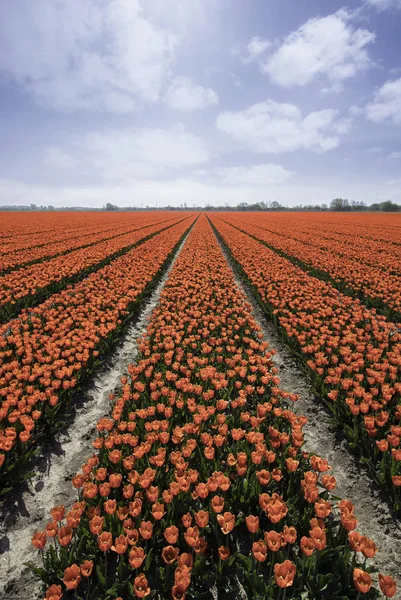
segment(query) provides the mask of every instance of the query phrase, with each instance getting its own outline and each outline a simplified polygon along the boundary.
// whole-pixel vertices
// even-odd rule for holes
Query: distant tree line
[[[251,204],[244,202],[239,204],[235,207],[221,206],[217,207],[209,205],[206,206],[206,210],[219,211],[217,210],[226,211],[234,210],[241,211],[271,211],[294,212],[358,212],[401,212],[401,206],[389,200],[378,203],[367,205],[362,201],[357,201],[340,198],[331,200],[330,205],[325,204],[307,205],[297,205],[293,207],[285,206],[276,201],[262,202]]]
[[[101,208],[75,207],[70,207],[38,206],[34,204],[29,205],[7,206],[0,206],[0,211],[102,211],[139,211],[143,210],[154,211],[156,210],[177,211],[187,210],[192,211],[251,211],[314,212],[401,212],[401,205],[395,203],[389,200],[378,203],[367,205],[362,201],[357,201],[340,198],[334,198],[329,205],[325,204],[317,204],[299,205],[292,207],[285,206],[276,201],[269,201],[250,204],[246,202],[242,202],[235,206],[223,205],[225,206],[213,206],[208,204],[205,206],[189,206],[185,203],[174,207],[169,205],[157,207],[144,206],[138,207],[120,207],[116,204],[108,203]]]

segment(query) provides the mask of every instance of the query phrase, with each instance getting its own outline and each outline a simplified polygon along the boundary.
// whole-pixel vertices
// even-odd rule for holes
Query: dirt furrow
[[[276,327],[267,317],[254,297],[250,289],[240,278],[235,264],[219,240],[224,254],[234,273],[236,282],[245,295],[252,308],[253,316],[259,325],[270,350],[275,350],[273,360],[278,370],[277,374],[280,379],[280,387],[284,390],[298,395],[299,399],[294,406],[294,411],[308,418],[308,423],[304,426],[305,448],[308,452],[327,458],[332,468],[337,481],[336,488],[333,493],[338,497],[351,500],[355,504],[358,521],[357,530],[375,541],[379,549],[374,559],[368,561],[380,571],[395,578],[397,582],[397,589],[401,590],[401,554],[399,550],[401,543],[401,522],[395,515],[378,486],[374,483],[363,465],[359,464],[339,432],[330,422],[330,417],[320,401],[315,396],[307,379],[291,353],[285,342],[281,339]],[[401,600],[401,591],[394,598]]]
[[[109,413],[110,402],[109,395],[120,385],[120,377],[126,374],[128,365],[136,358],[138,340],[145,332],[150,316],[158,301],[163,288],[172,269],[186,241],[187,235],[179,247],[171,264],[147,303],[142,309],[137,320],[128,329],[118,348],[107,362],[104,371],[89,382],[81,406],[77,409],[73,423],[50,444],[46,452],[38,461],[36,474],[23,490],[17,491],[0,509],[0,600],[36,600],[41,597],[40,586],[23,563],[29,561],[40,564],[38,553],[30,543],[33,533],[44,528],[50,517],[49,509],[58,504],[63,504],[68,508],[76,499],[76,492],[71,483],[72,478],[92,452],[91,443],[97,434],[96,425],[98,420]]]

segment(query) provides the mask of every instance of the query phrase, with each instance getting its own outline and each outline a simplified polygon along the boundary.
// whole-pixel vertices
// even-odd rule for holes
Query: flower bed
[[[401,335],[396,327],[385,318],[366,308],[357,300],[341,294],[329,284],[312,277],[263,245],[217,218],[212,218],[215,225],[264,308],[280,327],[290,345],[311,374],[318,394],[324,399],[348,437],[351,446],[363,454],[374,476],[390,495],[397,510],[401,510],[401,426],[401,385],[400,381],[401,351]]]
[[[353,504],[348,501],[337,502],[330,494],[336,483],[326,459],[309,455],[302,449],[304,417],[294,414],[292,404],[297,398],[281,390],[267,347],[205,217],[198,219],[172,271],[140,345],[140,355],[121,380],[121,389],[113,398],[112,414],[98,421],[98,437],[94,443],[95,451],[72,481],[79,497],[68,512],[62,505],[54,508],[45,531],[35,533],[33,543],[43,555],[43,567],[33,569],[45,584],[47,599],[74,598],[109,600],[143,598],[227,598],[337,598],[378,597],[367,562],[377,551],[374,542],[356,532],[357,521]],[[381,578],[381,587],[392,598],[394,582]]]
[[[67,401],[92,369],[99,365],[101,357],[106,354],[118,339],[124,325],[138,309],[140,302],[151,290],[156,278],[187,230],[195,219],[191,217],[160,233],[122,256],[76,285],[70,287],[0,328],[0,481],[3,487],[14,479],[14,469],[23,466],[36,449],[38,435],[45,430],[49,436],[53,431],[61,405]]]
[[[242,219],[238,216],[227,215],[223,219],[244,232],[254,237],[312,275],[329,282],[342,292],[360,299],[370,308],[376,308],[391,319],[397,322],[401,321],[401,273],[400,248],[392,244],[392,253],[379,252],[380,243],[375,245],[371,242],[365,246],[364,242],[351,247],[351,240],[348,247],[346,235],[342,243],[337,240],[330,240],[324,237],[325,231],[312,234],[302,234],[298,232],[296,224],[292,224],[295,229],[290,229],[292,223],[279,224],[275,231],[265,230],[268,226],[267,218],[262,216],[256,223],[255,218]],[[376,254],[372,254],[372,247],[377,247]]]
[[[11,272],[0,277],[0,322],[4,322],[17,315],[22,308],[32,307],[58,292],[70,284],[81,280],[130,250],[136,245],[172,225],[168,222],[151,225],[136,231],[131,231],[120,236],[105,240],[93,245],[75,250],[44,262],[37,263]],[[174,221],[179,222],[182,218]]]

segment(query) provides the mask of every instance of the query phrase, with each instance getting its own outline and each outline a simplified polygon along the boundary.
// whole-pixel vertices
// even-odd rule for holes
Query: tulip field
[[[164,276],[164,284],[137,348],[94,431],[78,471],[71,476],[69,503],[46,506],[46,521],[28,538],[35,555],[19,556],[42,587],[38,597],[24,591],[26,600],[134,600],[138,598],[161,600],[356,599],[399,598],[397,575],[375,567],[380,550],[369,529],[359,527],[358,504],[337,495],[336,473],[327,455],[310,452],[305,427],[308,420],[297,407],[298,396],[282,387],[273,349],[266,341],[256,310],[273,326],[303,372],[318,401],[361,464],[398,520],[401,512],[401,217],[311,213],[154,212],[7,214],[0,224],[0,496],[6,501],[32,476],[37,458],[58,434],[59,426],[75,428],[69,413],[93,375],[101,370]]]

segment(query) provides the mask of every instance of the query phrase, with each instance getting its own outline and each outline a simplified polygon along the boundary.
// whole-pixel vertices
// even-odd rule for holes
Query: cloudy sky
[[[110,201],[122,206],[224,204],[275,200],[287,205],[328,202],[337,195],[370,203],[388,198],[401,204],[401,0],[357,0],[347,4],[334,0],[0,0],[0,204],[52,204],[56,206],[100,206]]]

